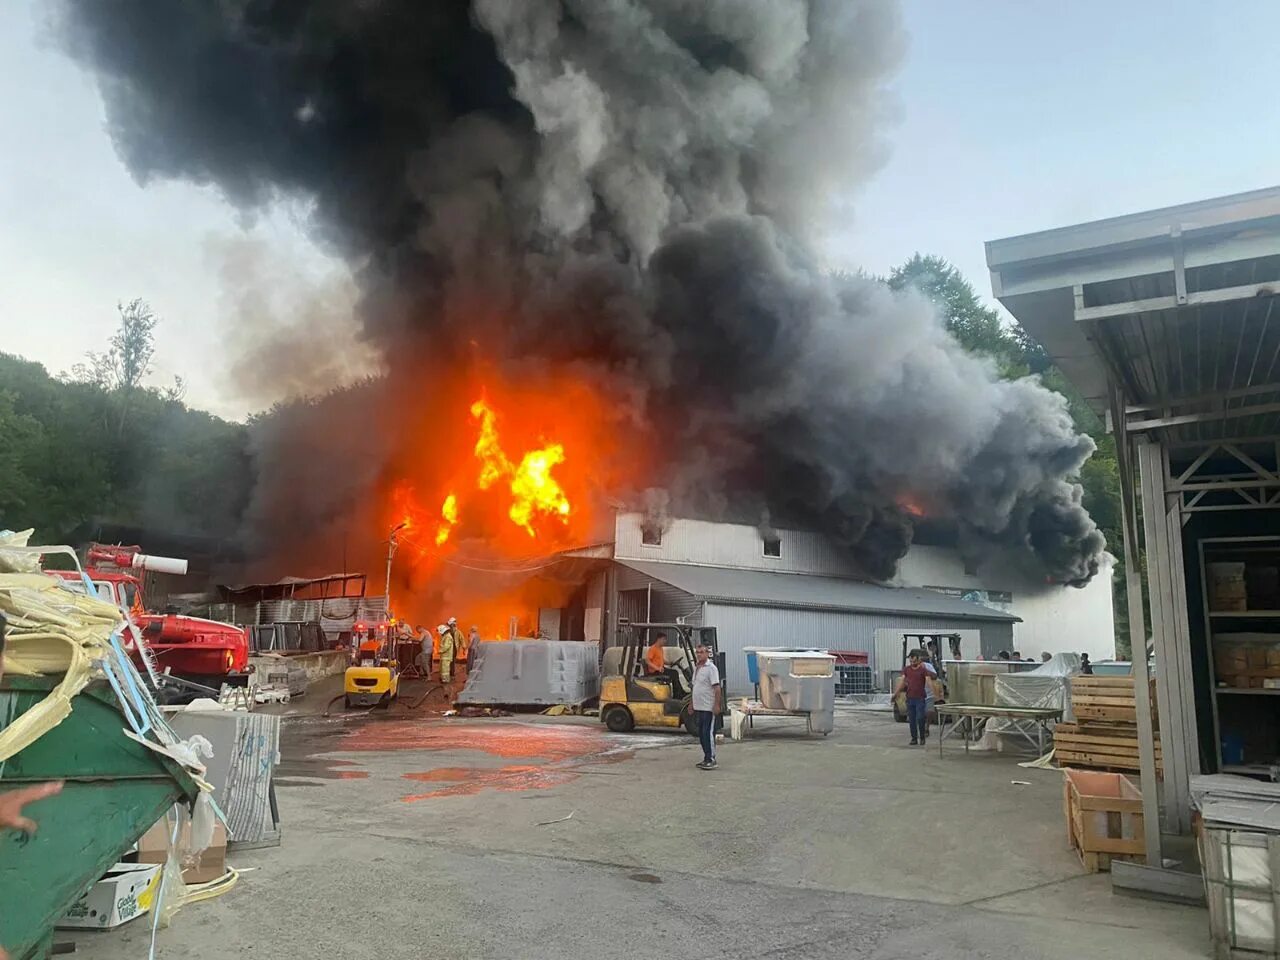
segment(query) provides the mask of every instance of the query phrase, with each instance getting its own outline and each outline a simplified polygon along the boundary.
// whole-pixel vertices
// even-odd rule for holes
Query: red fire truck
[[[113,546],[94,543],[90,545],[86,558],[85,572],[99,598],[129,611],[155,661],[158,671],[217,690],[223,683],[245,685],[250,675],[248,635],[242,627],[190,616],[149,612],[145,609],[140,575],[142,571],[177,574],[187,573],[187,560],[141,554],[138,546]],[[73,570],[50,570],[52,574],[84,589],[78,572]],[[142,668],[140,656],[128,631],[123,636],[125,647]]]

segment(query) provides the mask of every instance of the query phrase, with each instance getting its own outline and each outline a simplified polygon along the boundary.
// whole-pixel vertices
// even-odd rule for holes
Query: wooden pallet
[[[1077,676],[1071,678],[1071,700],[1073,714],[1080,720],[1135,724],[1137,717],[1132,677]],[[1155,724],[1155,689],[1152,681],[1151,691],[1152,715]]]
[[[1122,771],[1136,771],[1140,769],[1136,725],[1086,722],[1082,723],[1058,723],[1054,730],[1055,759],[1061,767],[1070,767]],[[1157,735],[1155,746],[1157,775],[1162,775],[1162,749]]]

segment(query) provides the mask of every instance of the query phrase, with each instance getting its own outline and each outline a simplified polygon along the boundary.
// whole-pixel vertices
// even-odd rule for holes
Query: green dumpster
[[[89,887],[176,801],[194,802],[199,787],[181,765],[125,736],[127,722],[109,685],[98,680],[74,699],[72,713],[36,742],[0,764],[0,789],[59,779],[66,780],[62,793],[30,805],[28,812],[40,826],[31,839],[15,831],[0,831],[0,942],[15,960],[43,957],[51,941],[54,925]],[[0,680],[0,731],[47,695],[61,678],[8,676]]]

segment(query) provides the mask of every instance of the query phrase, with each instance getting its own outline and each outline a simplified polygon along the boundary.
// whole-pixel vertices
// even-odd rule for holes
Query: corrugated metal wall
[[[744,647],[750,646],[790,646],[868,652],[877,680],[883,675],[881,666],[877,663],[876,630],[928,631],[970,633],[977,627],[982,631],[982,649],[1007,649],[1012,637],[1011,624],[976,624],[970,621],[952,621],[888,614],[819,611],[803,609],[722,604],[707,602],[704,606],[702,625],[717,627],[717,644],[726,654],[726,688],[731,694],[740,695],[751,692],[747,677]]]
[[[662,534],[660,545],[643,544],[642,515],[637,513],[618,514],[614,555],[619,559],[632,559],[709,565],[776,572],[807,573],[835,576],[857,576],[858,572],[848,555],[840,552],[826,537],[814,532],[787,530],[776,530],[781,542],[781,556],[764,557],[763,542],[759,528],[748,525],[701,521],[680,518],[672,519]]]

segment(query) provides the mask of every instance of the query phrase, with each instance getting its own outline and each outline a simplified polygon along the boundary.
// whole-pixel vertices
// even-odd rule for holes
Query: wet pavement
[[[1019,768],[1010,756],[939,754],[905,746],[903,728],[880,716],[841,714],[830,738],[806,737],[801,727],[761,724],[750,742],[722,746],[718,771],[696,770],[700,750],[684,733],[610,735],[596,719],[529,716],[482,720],[388,713],[330,715],[312,706],[285,721],[277,791],[284,837],[278,848],[232,853],[230,863],[251,869],[228,896],[185,908],[159,939],[159,960],[214,960],[235,954],[394,960],[485,958],[630,960],[676,952],[688,960],[726,957],[938,960],[957,957],[1062,960],[1114,956],[1174,960],[1207,955],[1205,911],[1114,896],[1106,874],[1086,875],[1063,839],[1060,773]],[[110,934],[75,938],[89,960],[127,960],[147,954],[148,928],[134,923]]]

